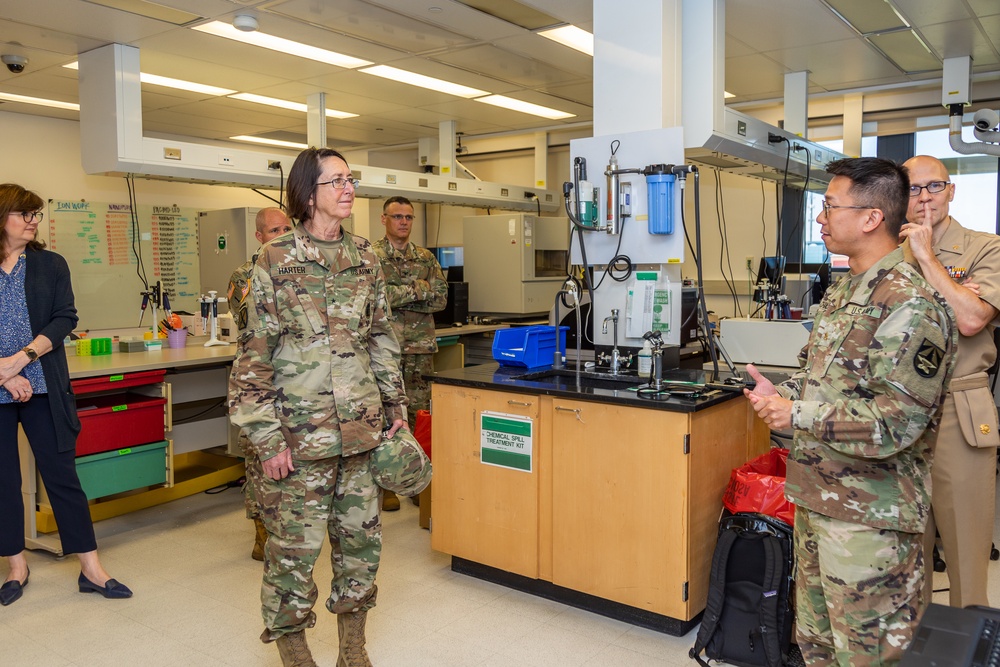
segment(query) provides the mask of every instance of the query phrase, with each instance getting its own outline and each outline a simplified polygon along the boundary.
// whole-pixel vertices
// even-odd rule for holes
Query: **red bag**
[[[772,448],[769,452],[756,458],[732,471],[730,481],[723,498],[723,505],[731,512],[747,512],[760,513],[777,518],[790,525],[794,525],[794,517],[795,505],[785,498],[786,460],[790,450],[779,448]]]
[[[421,409],[417,411],[416,424],[415,423],[414,437],[423,449],[429,459],[431,456],[432,441],[431,434],[431,415],[429,411]]]

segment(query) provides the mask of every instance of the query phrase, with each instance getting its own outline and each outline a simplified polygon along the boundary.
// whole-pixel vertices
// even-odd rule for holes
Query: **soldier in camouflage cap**
[[[325,148],[304,150],[297,158],[288,176],[288,212],[297,223],[292,232],[262,247],[253,270],[249,298],[256,314],[241,337],[230,380],[230,410],[234,423],[246,431],[254,457],[249,471],[268,534],[261,600],[265,626],[262,641],[276,641],[284,667],[310,667],[314,665],[303,631],[316,623],[313,608],[318,596],[312,570],[325,540],[330,540],[334,577],[326,608],[337,615],[340,638],[339,667],[370,667],[365,645],[366,613],[375,605],[377,589],[374,583],[381,552],[380,492],[369,465],[369,452],[380,443],[386,425],[388,438],[404,425],[406,399],[398,363],[399,347],[390,322],[383,273],[368,241],[344,231],[340,223],[351,215],[356,182],[342,155]]]
[[[433,314],[446,307],[448,287],[440,266],[431,252],[409,241],[414,219],[414,209],[407,197],[393,196],[384,203],[381,221],[385,228],[385,236],[374,243],[372,247],[380,259],[385,276],[394,329],[401,346],[404,383],[408,399],[408,421],[411,432],[415,427],[417,409],[429,409],[430,397],[430,384],[423,376],[433,373],[432,356],[437,350]],[[399,501],[391,491],[386,491],[383,501],[383,511],[399,510]]]
[[[250,276],[259,251],[235,270],[230,279],[227,296],[230,313],[240,333],[248,329]],[[263,244],[285,233],[290,232],[292,228],[290,220],[280,208],[268,207],[258,211],[255,218],[255,237],[259,243]],[[260,517],[260,511],[253,490],[253,485],[247,481],[243,487],[247,518],[253,520],[255,525],[255,541],[251,555],[254,560],[263,561],[263,550],[266,539],[266,530]],[[239,438],[239,446],[248,466],[252,458],[252,451],[249,447],[249,442],[245,434],[241,432]]]
[[[795,525],[797,640],[809,664],[895,664],[912,640],[922,603],[925,568],[921,542],[930,509],[931,450],[954,363],[957,338],[953,311],[905,259],[897,244],[908,201],[909,186],[905,170],[892,162],[872,157],[832,161],[826,170],[833,175],[818,222],[828,251],[847,255],[851,273],[827,292],[801,356],[802,370],[775,387],[751,365],[746,368],[758,382],[753,392],[744,390],[759,416],[773,429],[794,429],[794,440],[787,464],[786,494],[797,506]]]

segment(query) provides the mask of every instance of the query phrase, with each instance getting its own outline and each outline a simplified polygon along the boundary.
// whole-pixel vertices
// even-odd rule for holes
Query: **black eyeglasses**
[[[40,224],[44,218],[44,213],[41,211],[11,211],[9,214],[11,215],[19,213],[25,223],[30,223],[34,220],[37,220]]]
[[[386,217],[390,218],[396,222],[400,222],[404,220],[410,222],[414,221],[414,215],[406,214],[386,214]]]
[[[320,182],[316,184],[317,186],[326,185],[332,185],[334,189],[340,190],[345,188],[348,183],[353,187],[356,188],[360,181],[355,178],[336,178],[325,182]]]
[[[915,197],[920,195],[922,190],[925,189],[932,194],[936,194],[944,191],[951,182],[946,181],[933,181],[923,186],[913,185],[909,187],[909,197]]]
[[[825,200],[822,204],[823,210],[826,216],[829,218],[831,210],[836,209],[872,209],[877,207],[865,206],[845,206],[829,205]]]

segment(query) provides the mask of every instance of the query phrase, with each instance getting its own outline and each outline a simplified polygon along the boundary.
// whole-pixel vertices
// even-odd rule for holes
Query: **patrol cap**
[[[372,450],[370,456],[370,468],[375,481],[382,488],[405,497],[416,496],[430,484],[432,473],[431,462],[412,434],[404,428],[399,428],[392,438],[383,437],[381,443]]]

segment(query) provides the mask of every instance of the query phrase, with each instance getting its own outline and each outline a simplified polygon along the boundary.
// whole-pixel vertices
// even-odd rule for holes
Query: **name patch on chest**
[[[882,314],[882,308],[877,306],[848,305],[845,310],[848,315],[855,316],[862,316],[880,318]]]
[[[277,271],[279,275],[296,274],[306,274],[306,267],[302,266],[292,266],[290,267],[278,267]]]

